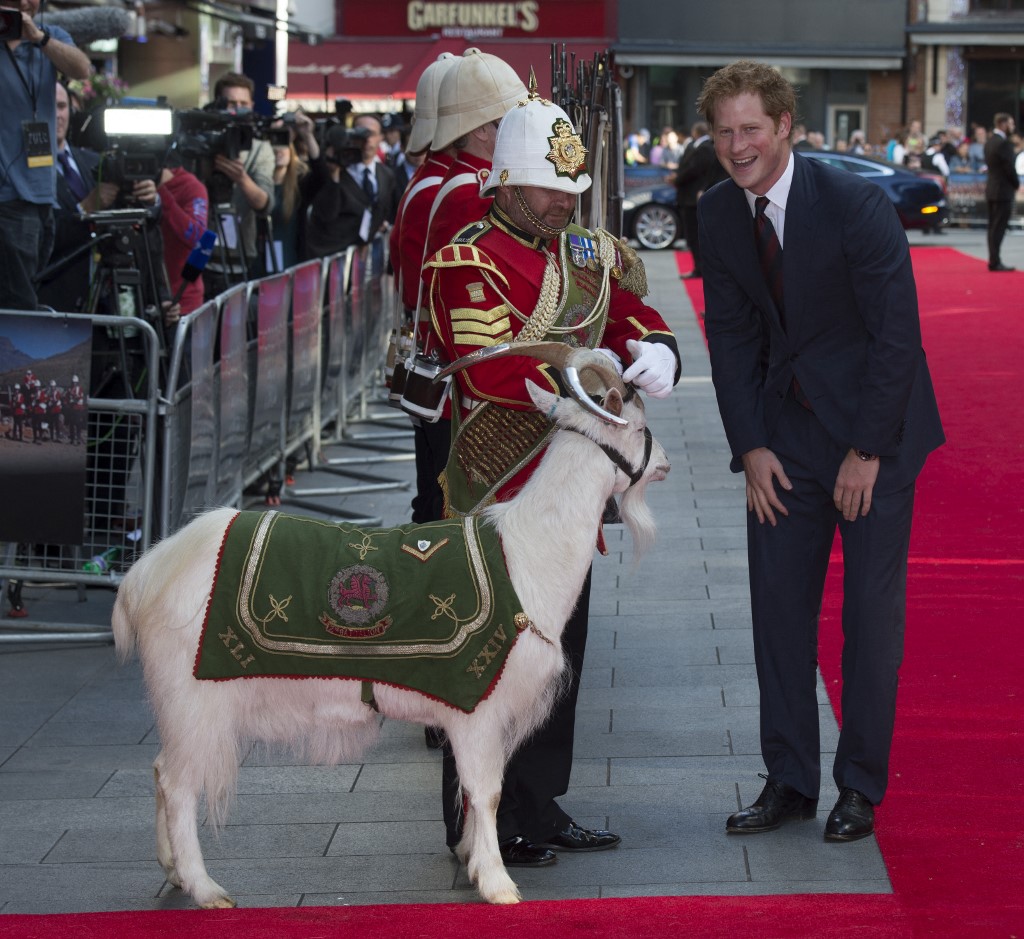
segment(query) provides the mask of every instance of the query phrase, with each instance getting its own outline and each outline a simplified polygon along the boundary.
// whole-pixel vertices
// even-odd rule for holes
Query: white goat
[[[450,741],[468,804],[463,837],[456,852],[483,899],[493,903],[517,903],[521,895],[501,862],[495,819],[504,770],[511,752],[548,716],[565,666],[559,639],[590,567],[602,512],[609,496],[622,491],[621,513],[641,553],[653,539],[654,521],[643,499],[647,482],[664,478],[670,467],[664,451],[647,430],[642,401],[626,389],[604,355],[555,343],[538,343],[488,351],[487,358],[503,354],[529,354],[561,366],[577,401],[556,396],[529,383],[534,405],[560,425],[535,473],[514,500],[488,507],[483,514],[500,534],[512,583],[536,630],[526,630],[512,648],[497,687],[469,714],[415,692],[385,685],[373,686],[381,715],[441,727]],[[171,883],[186,890],[202,908],[232,907],[235,901],[207,874],[196,829],[199,798],[204,792],[212,823],[223,822],[235,791],[239,761],[253,740],[297,745],[306,757],[324,764],[356,759],[375,738],[380,717],[360,699],[360,682],[266,678],[205,682],[193,678],[193,665],[224,533],[236,510],[217,509],[204,514],[148,551],[130,570],[121,584],[113,613],[113,632],[122,661],[138,647],[163,746],[155,761],[157,857]],[[581,375],[598,377],[604,398],[599,406],[582,390]]]

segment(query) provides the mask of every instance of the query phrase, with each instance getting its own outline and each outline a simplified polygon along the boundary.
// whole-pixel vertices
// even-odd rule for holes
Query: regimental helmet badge
[[[545,158],[554,165],[557,176],[570,178],[576,180],[579,175],[586,172],[585,156],[587,152],[578,133],[575,133],[571,123],[563,118],[558,118],[552,126],[554,134],[548,138],[551,149]]]

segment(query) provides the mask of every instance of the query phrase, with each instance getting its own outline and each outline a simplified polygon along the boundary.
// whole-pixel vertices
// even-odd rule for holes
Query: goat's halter
[[[644,431],[645,443],[643,460],[639,468],[634,470],[619,451],[608,445],[594,440],[581,431],[574,428],[565,427],[561,429],[578,433],[600,448],[616,467],[624,473],[630,481],[630,487],[636,485],[642,478],[650,461],[652,451],[653,439],[650,429],[645,426]]]

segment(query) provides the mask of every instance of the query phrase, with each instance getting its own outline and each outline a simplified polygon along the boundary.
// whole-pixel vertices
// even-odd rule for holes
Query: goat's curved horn
[[[505,343],[486,349],[480,349],[461,357],[440,371],[432,380],[437,381],[460,370],[490,360],[513,355],[537,359],[558,369],[570,394],[587,410],[607,423],[625,426],[628,421],[606,410],[593,400],[584,388],[580,379],[580,372],[587,370],[597,372],[608,388],[616,388],[620,394],[625,395],[625,385],[610,359],[601,353],[585,347],[574,347],[561,342],[539,341],[523,343]]]

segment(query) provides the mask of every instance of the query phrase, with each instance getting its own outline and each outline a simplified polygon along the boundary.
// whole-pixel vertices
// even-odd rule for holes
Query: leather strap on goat
[[[384,529],[367,529],[273,512],[243,512],[236,516],[225,535],[194,668],[196,679],[222,680],[246,677],[345,678],[412,689],[470,713],[500,678],[506,657],[521,632],[531,626],[508,578],[501,547],[494,529],[477,518]]]

